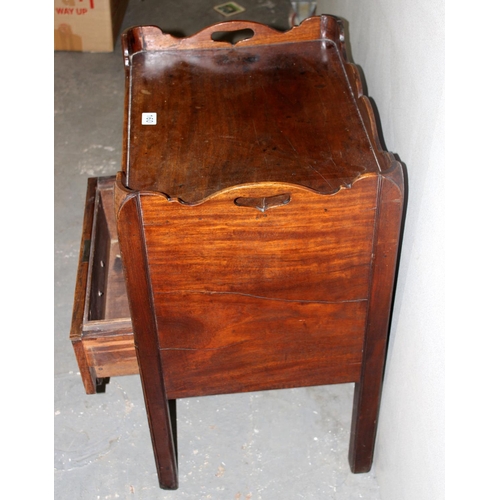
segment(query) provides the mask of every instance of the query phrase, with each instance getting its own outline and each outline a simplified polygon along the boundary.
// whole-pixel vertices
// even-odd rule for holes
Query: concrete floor
[[[350,473],[347,458],[353,390],[352,384],[179,400],[178,421],[180,488],[176,491],[159,490],[139,376],[113,377],[103,394],[85,395],[69,336],[87,177],[114,174],[120,169],[124,79],[119,43],[113,53],[101,54],[55,52],[55,417],[55,496],[56,500],[123,499],[203,499],[226,500],[359,499],[380,500],[375,473],[356,475]],[[188,35],[224,19],[211,8],[221,1],[130,0],[122,30],[132,25],[155,24],[167,31]],[[288,27],[289,2],[284,0],[237,0],[248,9],[239,18],[263,22],[284,30]]]

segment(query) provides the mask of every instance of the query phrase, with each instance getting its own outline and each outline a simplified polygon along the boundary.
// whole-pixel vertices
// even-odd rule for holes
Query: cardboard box
[[[101,52],[112,52],[117,37],[119,33],[127,5],[128,0],[54,0],[54,50]]]

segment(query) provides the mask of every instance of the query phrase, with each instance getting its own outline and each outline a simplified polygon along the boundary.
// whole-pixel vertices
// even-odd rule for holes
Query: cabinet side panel
[[[377,176],[370,176],[333,196],[324,196],[285,185],[273,185],[273,192],[256,188],[231,191],[197,206],[187,206],[156,196],[143,196],[142,201],[146,244],[167,392],[174,397],[357,381],[359,377],[367,309],[374,224]],[[262,211],[249,207],[251,200],[288,191],[291,197],[288,204]],[[247,206],[238,206],[233,200],[244,198]]]

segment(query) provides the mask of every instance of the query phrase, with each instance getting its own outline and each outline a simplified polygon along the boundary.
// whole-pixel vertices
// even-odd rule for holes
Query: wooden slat
[[[262,45],[268,46],[274,44],[293,43],[339,37],[339,25],[332,16],[323,16],[306,20],[298,26],[286,32],[282,32],[261,24],[249,21],[238,21],[222,22],[209,26],[189,37],[179,38],[163,32],[157,26],[141,26],[130,29],[122,35],[122,46],[127,66],[129,58],[142,51],[158,51],[173,50],[177,51],[199,49],[210,49],[219,48],[227,51],[227,44],[212,40],[212,33],[250,29],[254,32],[254,36],[249,39],[238,42],[238,46],[244,46],[248,47]]]

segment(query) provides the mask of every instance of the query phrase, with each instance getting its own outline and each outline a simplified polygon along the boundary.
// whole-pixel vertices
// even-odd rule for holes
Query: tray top
[[[373,123],[371,107],[363,96],[357,70],[344,60],[343,35],[338,20],[330,16],[311,18],[285,34],[257,24],[237,21],[215,25],[189,38],[177,39],[154,27],[133,28],[123,35],[123,41],[127,81],[126,112],[124,136],[124,166],[127,187],[134,190],[158,191],[188,203],[195,203],[223,189],[240,184],[260,182],[280,182],[297,184],[324,194],[334,193],[342,186],[349,185],[361,175],[386,168]],[[254,34],[252,38],[234,44],[211,40],[213,32],[251,28]]]

